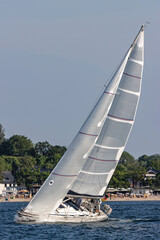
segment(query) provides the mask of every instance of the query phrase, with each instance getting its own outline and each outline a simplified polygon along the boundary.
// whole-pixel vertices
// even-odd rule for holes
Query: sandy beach
[[[14,199],[8,198],[8,200],[5,199],[7,198],[0,198],[0,202],[28,202],[32,199],[30,198],[16,198]]]
[[[107,199],[108,203],[110,201],[160,201],[160,195],[156,195],[157,196],[140,197],[142,198],[136,197],[132,198],[128,197],[122,197],[124,198],[118,197],[112,197],[111,199],[109,198]]]
[[[132,198],[128,197],[122,197],[124,198],[119,197],[115,197],[107,198],[106,202],[115,201],[160,201],[160,195],[156,195],[154,196],[149,196],[145,198],[144,197],[140,198],[136,197]],[[30,198],[18,198],[12,199],[8,198],[8,201],[4,198],[0,198],[0,202],[29,202],[32,199]]]

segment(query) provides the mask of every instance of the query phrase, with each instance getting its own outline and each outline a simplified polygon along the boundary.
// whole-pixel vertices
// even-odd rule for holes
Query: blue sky
[[[69,145],[96,101],[104,85],[120,62],[132,42],[140,27],[146,21],[150,21],[145,32],[145,60],[142,93],[135,123],[127,145],[126,150],[136,158],[144,154],[150,155],[160,152],[159,130],[160,120],[160,96],[159,92],[160,86],[159,74],[160,38],[160,1],[134,0],[111,1],[103,0],[96,1],[92,0],[71,1],[61,0],[31,0],[26,1],[20,0],[0,0],[0,76],[1,90],[0,99],[1,105],[0,123],[4,126],[7,139],[15,134],[24,135],[31,139],[34,143],[47,140],[54,145]]]

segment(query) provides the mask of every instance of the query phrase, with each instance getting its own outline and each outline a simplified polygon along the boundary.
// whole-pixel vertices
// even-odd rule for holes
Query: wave
[[[148,219],[143,218],[139,218],[133,219],[134,218],[130,219],[126,219],[114,218],[109,218],[108,222],[109,221],[120,222],[121,223],[136,222],[160,222],[160,219],[146,218]]]

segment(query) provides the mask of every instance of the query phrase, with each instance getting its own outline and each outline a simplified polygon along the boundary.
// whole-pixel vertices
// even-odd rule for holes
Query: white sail
[[[39,214],[48,213],[57,209],[69,190],[75,191],[79,194],[102,195],[107,184],[115,168],[117,162],[125,146],[134,119],[140,91],[140,80],[142,72],[142,64],[138,63],[143,61],[143,36],[142,38],[143,28],[141,28],[140,32],[133,44],[128,51],[119,67],[115,73],[90,114],[59,163],[54,169],[33,199],[31,201],[25,210],[25,212]],[[138,82],[134,83],[128,79],[133,79]],[[93,188],[93,184],[95,181],[95,188]],[[86,183],[89,187],[84,187]],[[103,164],[96,164],[101,162]]]
[[[67,193],[71,187],[72,182],[75,180],[86,161],[89,153],[92,149],[102,128],[108,112],[115,96],[116,91],[123,72],[126,65],[127,60],[131,50],[129,49],[122,62],[109,83],[102,94],[97,103],[93,109],[85,122],[71,144],[62,158],[47,179],[38,192],[28,205],[25,211],[32,212],[32,213],[49,212],[53,209],[54,210],[58,207]]]
[[[96,197],[102,197],[107,186],[112,176],[126,144],[129,135],[134,122],[137,107],[140,95],[141,88],[142,74],[143,69],[144,33],[143,25],[132,46],[132,50],[130,54],[120,82],[114,99],[102,129],[98,138],[87,160],[79,174],[73,184],[68,194],[68,195],[73,196],[87,196],[95,198]]]

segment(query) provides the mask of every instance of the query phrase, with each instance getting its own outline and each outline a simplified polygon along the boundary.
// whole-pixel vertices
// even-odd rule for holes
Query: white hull
[[[104,221],[108,219],[108,215],[111,213],[112,209],[106,204],[103,205],[103,210],[104,211],[100,210],[100,206],[99,204],[99,209],[96,210],[92,208],[88,208],[88,210],[86,207],[82,206],[78,208],[72,201],[67,201],[69,202],[62,203],[57,210],[50,213],[39,214],[37,213],[28,212],[27,209],[22,210],[18,212],[16,216],[15,221],[19,223],[29,222],[42,223],[53,223],[57,222],[66,223],[72,223],[91,222]]]
[[[87,215],[68,215],[52,214],[41,216],[23,215],[23,213],[21,214],[18,213],[16,216],[15,221],[19,223],[27,223],[25,222],[32,223],[30,222],[39,223],[57,223],[55,222],[64,223],[76,223],[89,222],[93,222],[104,221],[108,219],[108,217],[104,212],[100,211],[101,212]]]

